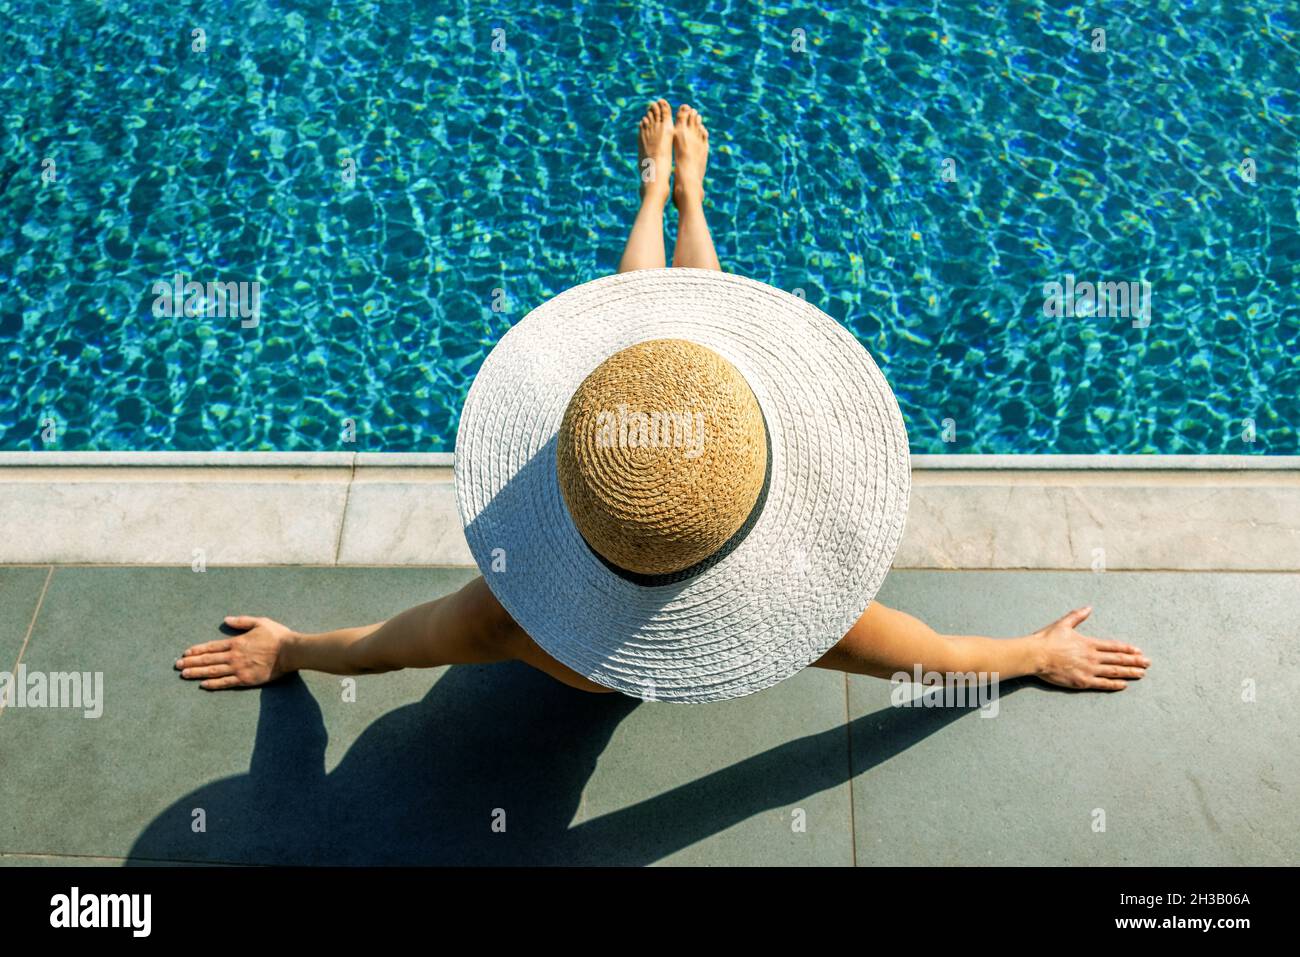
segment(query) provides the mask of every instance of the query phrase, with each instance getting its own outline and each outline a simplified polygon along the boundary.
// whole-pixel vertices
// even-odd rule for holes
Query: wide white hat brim
[[[506,334],[486,358],[468,394],[456,439],[455,481],[461,517],[472,553],[494,596],[539,646],[559,661],[603,686],[651,701],[707,702],[746,695],[776,684],[818,659],[841,638],[873,599],[889,569],[903,531],[910,490],[909,444],[898,404],[876,363],[848,331],[807,301],[762,283],[717,271],[673,268],[627,272],[568,289],[529,313]],[[607,357],[638,342],[667,338],[687,339],[717,351],[744,375],[767,419],[772,469],[767,497],[753,528],[725,558],[685,582],[647,587],[614,573],[589,549],[571,520],[558,486],[555,441],[567,404],[580,383]]]

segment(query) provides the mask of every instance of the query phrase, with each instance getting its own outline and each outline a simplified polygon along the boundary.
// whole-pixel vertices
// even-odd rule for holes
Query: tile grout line
[[[847,748],[849,813],[852,861],[851,866],[858,867],[856,847],[856,830],[854,788],[852,734],[852,727],[850,707],[849,682],[849,676],[846,671],[843,675],[844,683],[845,721]]]
[[[338,567],[344,530],[346,525],[346,516],[350,501],[351,488],[355,480],[356,472],[356,453],[354,452],[351,459],[349,479],[345,492],[345,499],[340,520],[340,524],[336,541],[336,546],[332,564],[333,567]]]
[[[51,580],[55,570],[54,566],[50,565],[34,610],[13,668],[12,674],[17,675],[24,654],[32,634]],[[0,699],[0,715],[3,715],[6,705],[6,696]]]

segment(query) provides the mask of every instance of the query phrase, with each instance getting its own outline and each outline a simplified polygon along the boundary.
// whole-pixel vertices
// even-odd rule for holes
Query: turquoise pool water
[[[0,0],[0,214],[0,448],[450,451],[461,401],[482,358],[508,326],[552,293],[613,271],[635,208],[634,125],[647,99],[696,104],[713,132],[708,211],[725,268],[802,293],[852,330],[874,353],[900,398],[915,452],[1296,453],[1300,406],[1300,179],[1300,6],[1294,0],[1247,3],[948,3],[936,13],[889,3],[850,5],[833,14],[815,6],[729,2],[493,4],[210,2],[42,3]],[[259,283],[256,317],[158,315],[154,285],[179,273],[198,282]],[[1150,315],[1046,315],[1044,284],[1074,282],[1150,283]]]

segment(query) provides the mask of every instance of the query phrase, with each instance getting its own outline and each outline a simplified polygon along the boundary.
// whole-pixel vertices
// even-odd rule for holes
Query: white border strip
[[[132,564],[189,566],[200,556],[209,565],[473,565],[459,519],[450,453],[0,453],[0,564]],[[1228,456],[914,456],[911,507],[895,567],[922,568],[1300,571],[1300,457]]]
[[[968,454],[934,455],[921,454],[911,456],[913,469],[940,470],[1173,470],[1206,471],[1267,470],[1300,470],[1300,456],[1255,455],[1057,454]]]
[[[50,451],[46,452],[0,452],[0,468],[47,467],[241,467],[336,467],[451,468],[454,462],[454,453],[254,452],[215,451],[211,452],[72,452]],[[1252,470],[1300,470],[1300,456],[1253,455],[1156,455],[1122,454],[1077,455],[1037,454],[1013,455],[989,454],[911,455],[914,470],[1127,470],[1131,471],[1164,470],[1223,471]]]
[[[91,468],[112,467],[204,468],[253,467],[303,468],[371,466],[386,467],[424,467],[447,468],[453,466],[453,453],[365,453],[343,452],[236,452],[232,451],[188,452],[155,451],[145,452],[52,452],[0,452],[0,468],[49,467]]]

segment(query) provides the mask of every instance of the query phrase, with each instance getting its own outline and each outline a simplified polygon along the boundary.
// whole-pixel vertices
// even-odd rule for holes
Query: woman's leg
[[[235,628],[246,629],[242,634],[190,647],[174,665],[186,679],[201,679],[201,687],[212,690],[262,685],[292,671],[313,670],[342,675],[372,674],[403,669],[520,660],[577,689],[602,692],[610,691],[551,658],[509,617],[480,576],[453,594],[414,607],[385,622],[317,634],[300,634],[269,618],[232,615],[225,622]]]
[[[675,178],[673,190],[673,201],[678,210],[679,224],[673,259],[673,266],[717,270],[722,270],[707,223],[703,207],[704,179],[708,157],[708,133],[697,110],[683,104],[678,110],[673,139],[675,163]]]
[[[888,679],[901,673],[911,676],[916,668],[946,676],[959,674],[996,675],[1000,681],[1030,674],[1060,686],[1079,689],[1123,690],[1127,679],[1140,679],[1151,662],[1133,645],[1083,636],[1074,629],[1090,615],[1091,607],[1079,608],[1029,636],[1002,640],[982,636],[942,635],[912,616],[874,602],[840,642],[814,664],[818,667]]]
[[[661,99],[649,105],[640,123],[638,135],[638,173],[641,179],[641,204],[618,267],[620,273],[639,269],[664,268],[666,264],[663,231],[664,209],[670,193],[669,183],[672,166],[673,125],[670,104]]]

